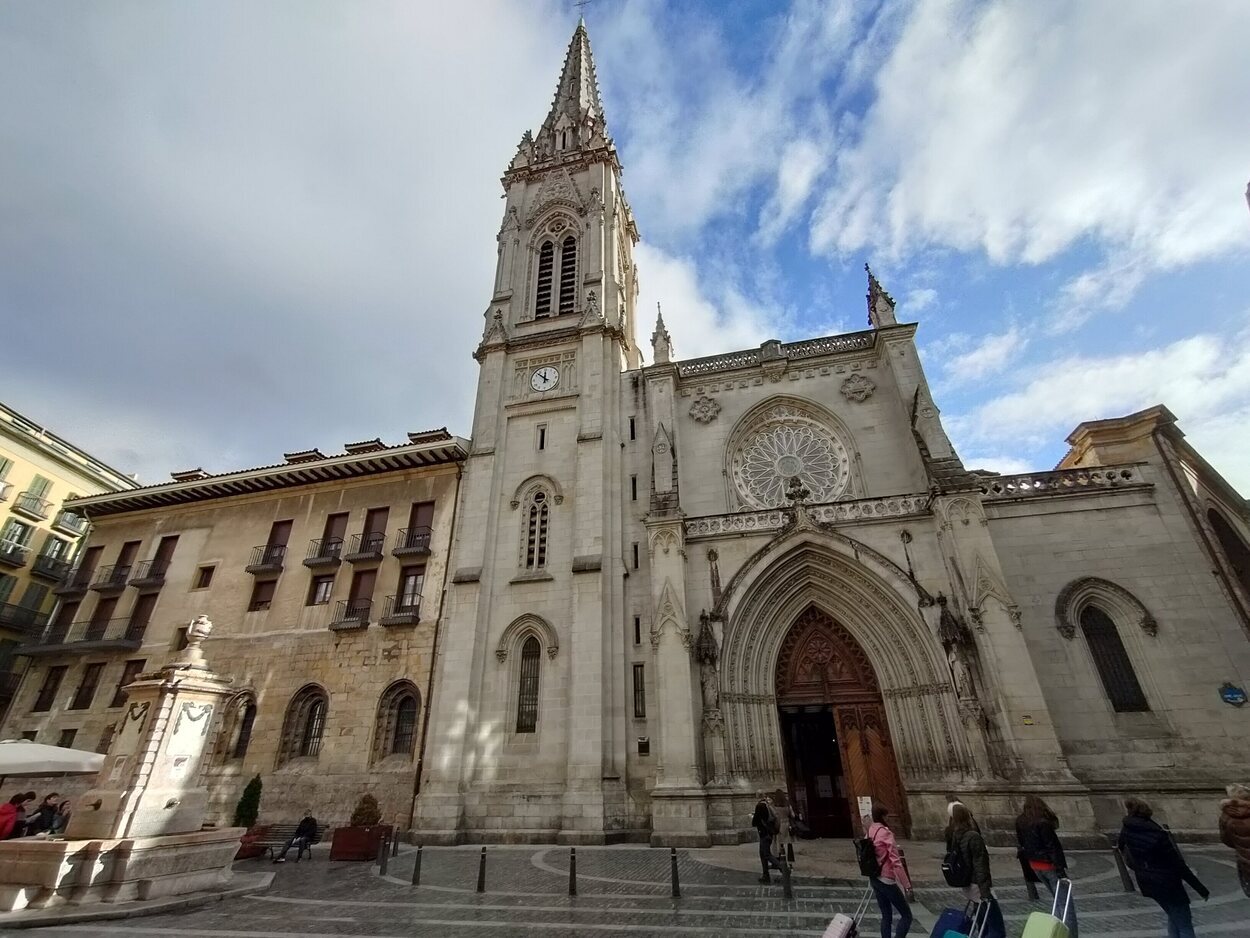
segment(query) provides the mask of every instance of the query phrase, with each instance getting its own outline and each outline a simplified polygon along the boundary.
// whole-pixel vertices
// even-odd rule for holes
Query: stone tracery
[[[731,472],[738,495],[747,504],[757,508],[772,508],[785,504],[785,488],[791,478],[797,477],[810,492],[810,500],[816,503],[834,501],[846,493],[850,479],[848,450],[846,446],[831,429],[807,408],[784,401],[774,403],[753,416],[730,455]]]

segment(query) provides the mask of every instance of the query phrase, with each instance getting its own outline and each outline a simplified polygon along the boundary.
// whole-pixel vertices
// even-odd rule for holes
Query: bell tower
[[[622,406],[624,371],[641,367],[633,325],[638,282],[632,255],[638,234],[621,186],[621,166],[607,127],[585,25],[579,22],[569,44],[551,108],[537,132],[525,132],[501,180],[506,200],[497,240],[497,268],[482,339],[473,355],[480,365],[470,453],[462,477],[438,654],[417,815],[426,843],[499,839],[599,843],[620,835],[626,812],[625,666],[621,641],[626,575]]]

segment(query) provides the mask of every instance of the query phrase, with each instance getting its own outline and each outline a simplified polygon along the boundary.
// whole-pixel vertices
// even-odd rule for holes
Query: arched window
[[[535,733],[538,709],[540,644],[535,636],[531,635],[522,643],[520,666],[520,672],[516,729],[517,733]]]
[[[400,680],[389,686],[380,698],[374,737],[373,756],[375,762],[391,756],[404,756],[410,758],[414,755],[420,707],[420,696],[416,687],[410,680]]]
[[[535,318],[544,318],[551,315],[554,266],[554,244],[550,241],[544,241],[539,250],[539,260],[535,309]]]
[[[320,751],[328,708],[328,699],[323,689],[316,685],[306,685],[293,698],[288,708],[284,724],[279,757],[280,764],[298,757],[316,758]]]
[[[542,489],[538,489],[530,497],[525,516],[526,533],[525,550],[525,569],[542,570],[546,564],[550,505],[547,493]]]
[[[238,727],[231,753],[231,758],[242,759],[246,754],[249,746],[257,711],[255,702],[248,701],[244,705],[238,721]]]
[[[1098,606],[1089,604],[1081,612],[1079,618],[1080,625],[1106,693],[1116,712],[1141,712],[1150,709],[1118,630],[1114,621]]]
[[[1244,590],[1250,595],[1250,549],[1230,524],[1219,512],[1213,508],[1208,510],[1208,519],[1229,565]]]
[[[574,312],[577,262],[577,240],[570,234],[563,240],[561,252],[559,298],[558,315],[566,315]]]

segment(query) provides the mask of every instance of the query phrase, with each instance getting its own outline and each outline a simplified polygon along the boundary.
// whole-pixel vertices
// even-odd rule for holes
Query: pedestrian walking
[[[773,843],[773,850],[778,859],[790,862],[786,854],[786,848],[788,844],[792,844],[794,835],[792,813],[786,793],[779,789],[766,799],[775,814],[777,821],[778,831]]]
[[[948,853],[943,865],[948,882],[961,888],[966,901],[984,904],[986,908],[978,913],[987,917],[981,938],[1006,938],[1006,929],[1001,909],[993,893],[989,855],[983,838],[970,811],[960,802],[950,807],[950,822],[947,839]]]
[[[1233,849],[1236,853],[1239,878],[1244,893],[1250,898],[1250,785],[1237,783],[1227,786],[1228,799],[1222,802],[1219,823],[1220,836],[1223,843]]]
[[[1188,866],[1170,833],[1153,819],[1151,807],[1142,799],[1130,798],[1124,804],[1126,813],[1118,841],[1118,846],[1130,868],[1136,873],[1139,888],[1143,896],[1154,900],[1162,909],[1166,917],[1169,938],[1195,938],[1190,899],[1185,887],[1186,882],[1205,900],[1209,897],[1209,891]]]
[[[898,912],[900,918],[893,938],[904,938],[909,932],[913,919],[909,901],[912,896],[912,885],[898,849],[896,840],[887,822],[889,811],[885,805],[874,805],[872,812],[872,819],[864,838],[872,852],[871,859],[861,857],[861,872],[867,873],[881,913],[881,938],[891,938],[894,910]]]
[[[782,870],[782,863],[773,855],[772,844],[779,830],[778,820],[765,795],[761,791],[752,819],[752,825],[757,831],[759,838],[759,855],[762,868],[761,883],[771,883],[770,869]]]
[[[1058,895],[1059,881],[1068,878],[1066,857],[1057,833],[1059,822],[1057,817],[1040,797],[1030,794],[1024,800],[1022,811],[1015,822],[1019,857],[1054,896]],[[1070,938],[1078,938],[1078,928],[1075,910],[1069,896],[1063,920],[1068,929]]]

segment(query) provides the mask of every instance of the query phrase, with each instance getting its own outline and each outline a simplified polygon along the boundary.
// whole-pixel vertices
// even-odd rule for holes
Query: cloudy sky
[[[1166,402],[1196,446],[1245,493],[1250,492],[1250,127],[1250,4],[1240,0],[1050,0],[830,0],[594,0],[586,12],[608,116],[643,239],[638,258],[646,310],[659,300],[682,358],[865,326],[863,263],[869,260],[919,331],[930,383],[967,464],[1010,472],[1052,467],[1075,423]],[[502,172],[524,130],[542,123],[576,17],[568,2],[465,0],[457,3],[278,0],[80,3],[10,0],[0,7],[0,399],[148,483],[190,466],[219,471],[281,461],[281,454],[441,426],[467,433],[476,371],[472,358],[492,280]]]

